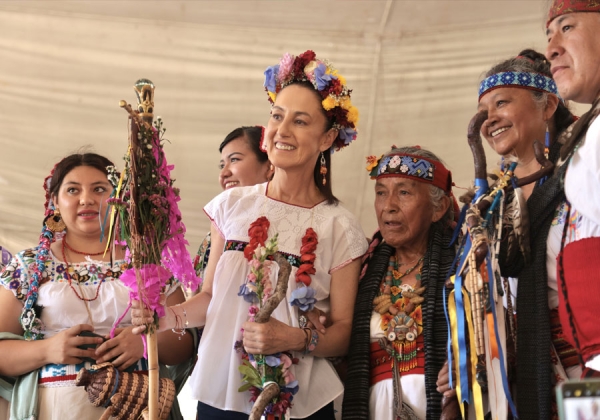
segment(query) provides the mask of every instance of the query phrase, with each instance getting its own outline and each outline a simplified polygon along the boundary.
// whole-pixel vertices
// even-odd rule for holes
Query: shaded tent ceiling
[[[283,52],[299,53],[311,48],[334,63],[353,89],[353,101],[361,112],[359,141],[333,157],[333,186],[342,203],[359,217],[367,235],[374,231],[373,187],[364,170],[364,156],[386,152],[390,145],[421,145],[440,155],[453,171],[457,185],[468,186],[472,177],[472,162],[465,135],[466,127],[476,107],[478,83],[483,72],[497,61],[517,54],[524,47],[544,48],[543,21],[545,0],[337,1],[4,1],[0,2],[0,243],[14,252],[37,243],[43,212],[42,181],[58,159],[87,145],[121,165],[127,138],[126,113],[117,106],[120,99],[134,102],[133,83],[143,76],[156,84],[155,109],[165,122],[168,160],[176,166],[175,175],[182,194],[181,207],[191,247],[196,248],[210,225],[201,208],[220,191],[217,181],[218,144],[236,126],[266,124],[269,108],[262,86],[264,68],[277,62]],[[491,152],[489,162],[497,161]]]

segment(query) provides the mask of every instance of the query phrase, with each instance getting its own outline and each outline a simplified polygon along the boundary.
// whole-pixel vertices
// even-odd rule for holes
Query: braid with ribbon
[[[38,294],[39,285],[43,280],[43,276],[49,256],[50,247],[56,238],[55,232],[48,228],[46,221],[51,218],[55,217],[54,205],[51,198],[50,189],[52,177],[58,164],[52,170],[49,176],[45,178],[43,186],[46,200],[44,204],[45,212],[45,218],[38,244],[31,282],[25,298],[24,306],[20,318],[20,322],[24,332],[24,337],[28,340],[37,340],[43,338],[42,329],[42,323],[39,317],[41,313],[41,308],[36,305]]]

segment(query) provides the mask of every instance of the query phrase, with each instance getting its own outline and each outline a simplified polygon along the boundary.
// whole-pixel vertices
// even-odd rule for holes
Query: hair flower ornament
[[[266,69],[264,87],[268,94],[269,101],[274,104],[277,94],[285,87],[293,83],[302,82],[309,82],[322,97],[322,105],[329,119],[333,120],[333,128],[337,129],[339,133],[332,150],[339,150],[348,145],[357,137],[357,126],[359,118],[359,113],[357,107],[353,106],[350,98],[351,90],[347,87],[345,78],[326,61],[317,59],[313,51],[309,50],[296,57],[288,53],[284,54],[279,63]]]

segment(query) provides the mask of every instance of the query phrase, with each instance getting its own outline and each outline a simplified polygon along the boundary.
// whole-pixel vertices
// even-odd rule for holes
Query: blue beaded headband
[[[551,93],[560,98],[555,81],[554,80],[542,74],[529,72],[501,72],[488,77],[481,82],[479,89],[479,99],[491,90],[502,87],[515,87],[534,90]]]

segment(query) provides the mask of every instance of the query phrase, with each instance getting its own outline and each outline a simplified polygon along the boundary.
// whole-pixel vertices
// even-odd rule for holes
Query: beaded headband
[[[358,136],[356,127],[359,117],[358,109],[352,105],[350,96],[351,90],[347,87],[345,78],[326,61],[317,59],[313,51],[309,50],[296,57],[286,52],[278,64],[267,68],[264,73],[265,77],[264,87],[268,94],[269,101],[274,104],[277,94],[285,87],[295,82],[310,82],[322,98],[322,105],[328,118],[333,121],[333,128],[337,129],[339,133],[334,143],[335,150],[339,150],[348,145]]]
[[[370,175],[371,179],[376,179],[384,177],[402,177],[433,185],[441,189],[449,196],[452,192],[452,185],[453,185],[451,173],[441,162],[431,160],[427,158],[407,153],[392,153],[378,157],[368,155],[366,168]]]
[[[550,93],[555,95],[560,98],[556,84],[553,79],[542,74],[538,73],[509,71],[510,72],[502,72],[491,75],[482,81],[479,88],[479,100],[481,100],[482,96],[494,89],[504,87],[513,87],[533,90],[537,91]]]
[[[546,27],[557,17],[566,14],[584,12],[600,12],[600,0],[554,0],[552,5],[549,10],[547,24],[546,22]]]

